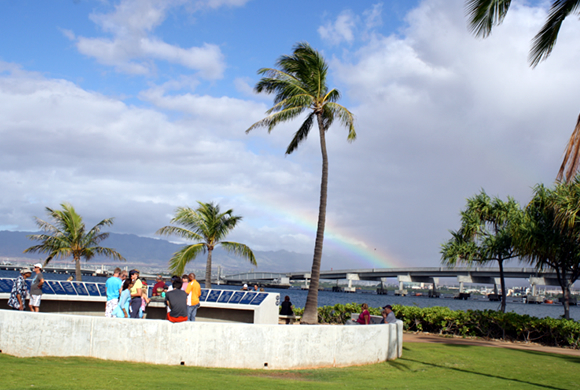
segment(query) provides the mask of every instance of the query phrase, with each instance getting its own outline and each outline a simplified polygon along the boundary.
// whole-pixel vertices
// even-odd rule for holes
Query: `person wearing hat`
[[[397,320],[392,310],[392,306],[391,305],[387,305],[382,308],[384,309],[382,313],[383,319],[380,323],[387,324],[396,323]]]
[[[39,312],[39,307],[41,302],[42,294],[42,286],[44,283],[43,274],[41,273],[42,269],[42,264],[38,263],[34,265],[35,276],[31,285],[31,291],[30,289],[31,297],[29,303],[31,311],[35,312]]]
[[[15,281],[7,304],[15,310],[19,310],[23,311],[25,307],[25,299],[28,295],[28,291],[25,279],[31,276],[31,270],[27,267],[23,267],[20,272],[21,274]]]
[[[142,287],[143,287],[142,283],[139,279],[139,274],[140,274],[139,270],[131,270],[129,273],[130,280],[134,283],[130,291],[131,300],[130,305],[130,318],[139,318],[139,312],[141,308],[142,300]]]

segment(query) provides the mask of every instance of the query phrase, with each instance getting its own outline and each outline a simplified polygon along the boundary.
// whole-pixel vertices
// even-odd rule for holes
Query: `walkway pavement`
[[[435,343],[459,345],[467,345],[491,347],[517,349],[521,350],[538,351],[548,353],[562,354],[576,356],[580,356],[580,350],[576,350],[564,348],[544,346],[539,344],[518,342],[511,342],[495,340],[488,340],[473,338],[449,337],[426,333],[413,333],[405,332],[403,336],[403,343],[410,343],[418,342],[423,343]]]

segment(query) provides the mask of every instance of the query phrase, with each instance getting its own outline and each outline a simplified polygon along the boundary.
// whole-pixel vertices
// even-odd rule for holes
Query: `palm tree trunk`
[[[75,255],[74,257],[75,265],[75,273],[76,281],[82,281],[82,274],[81,270],[80,257],[79,257]]]
[[[205,281],[205,288],[210,289],[211,289],[211,280],[212,260],[212,250],[214,249],[208,248],[208,253],[206,266]]]
[[[501,312],[505,313],[506,309],[506,287],[504,274],[503,263],[503,259],[498,259],[500,276],[500,281],[502,293],[501,298]]]
[[[314,253],[311,274],[311,280],[304,311],[301,323],[308,324],[318,324],[318,291],[322,253],[323,247],[327,200],[328,168],[328,161],[325,138],[325,131],[321,113],[317,113],[317,117],[320,136],[322,159],[322,174],[318,222]]]
[[[563,289],[564,303],[563,301],[564,311],[564,318],[566,319],[570,319],[570,295],[571,295],[570,291],[570,287],[571,283],[569,283],[569,281],[565,279],[564,282],[565,286]]]

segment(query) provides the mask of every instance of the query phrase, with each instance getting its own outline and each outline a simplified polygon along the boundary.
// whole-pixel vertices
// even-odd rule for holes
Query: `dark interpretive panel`
[[[219,303],[227,303],[231,300],[230,299],[234,293],[234,291],[226,291],[228,290],[224,291],[223,292],[218,300]]]
[[[86,288],[84,283],[80,282],[72,282],[78,294],[78,295],[87,296],[88,294],[88,292]]]
[[[97,283],[97,287],[99,291],[101,296],[105,296],[106,298],[106,285],[103,283]]]
[[[202,302],[206,301],[208,294],[209,290],[205,289],[202,289],[200,299],[199,297],[200,302]]]
[[[211,290],[208,295],[207,299],[205,300],[208,302],[217,302],[217,301],[219,297],[222,292],[222,290]]]
[[[240,304],[250,304],[257,294],[258,293],[248,292],[243,298],[240,302]]]
[[[66,290],[64,289],[58,281],[46,281],[45,284],[48,284],[53,289],[54,293],[59,295],[63,295],[67,294]]]
[[[243,298],[245,294],[245,292],[241,292],[239,291],[234,293],[232,298],[229,301],[229,303],[236,304],[240,303]]]
[[[42,286],[42,293],[45,294],[55,294],[54,290],[51,287],[47,282],[46,279]]]
[[[10,293],[12,290],[14,281],[10,279],[0,279],[0,293]]]
[[[85,283],[85,286],[90,296],[100,296],[100,293],[96,283]]]
[[[71,282],[63,281],[65,282],[61,282],[61,285],[65,291],[66,294],[69,295],[78,295],[77,292],[73,286]]]
[[[268,293],[260,293],[252,300],[251,305],[260,305],[268,295]]]

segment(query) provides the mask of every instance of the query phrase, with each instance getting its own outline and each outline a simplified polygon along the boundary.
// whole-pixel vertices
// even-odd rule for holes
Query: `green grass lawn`
[[[166,366],[108,361],[84,358],[18,358],[0,354],[0,389],[183,389],[190,388],[198,390],[213,389],[343,389],[517,389],[580,389],[580,358],[564,355],[548,354],[537,352],[484,347],[419,343],[406,343],[402,358],[392,362],[357,367],[291,371],[214,369],[182,366]]]

